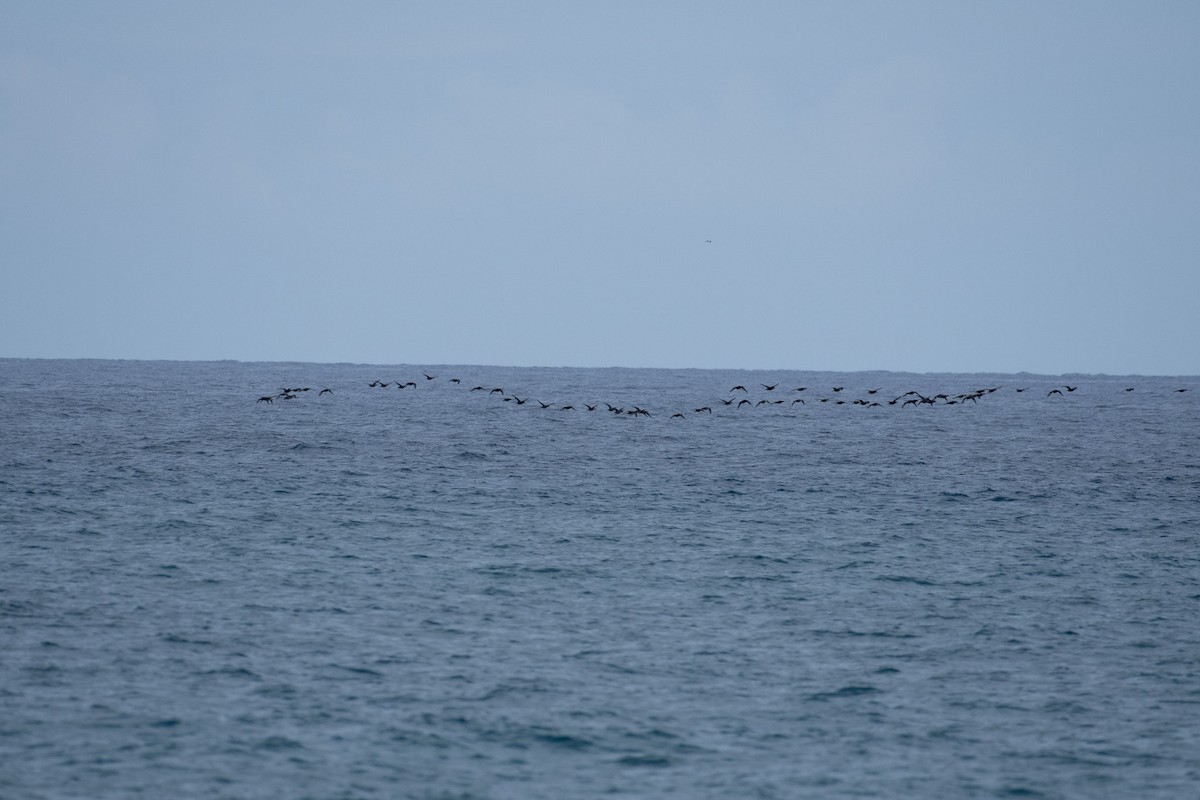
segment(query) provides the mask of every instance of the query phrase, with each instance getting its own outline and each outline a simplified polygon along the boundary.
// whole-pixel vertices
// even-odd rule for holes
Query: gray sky
[[[798,2],[762,3],[56,2],[4,0],[0,13],[0,356],[341,361],[385,363],[1200,374],[1200,2]]]

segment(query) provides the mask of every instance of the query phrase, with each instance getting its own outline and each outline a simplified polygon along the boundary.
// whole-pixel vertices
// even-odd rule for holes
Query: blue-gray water
[[[1200,789],[1200,379],[282,364],[0,360],[0,798],[715,798],[974,797],[1181,798]],[[888,405],[905,391],[954,396],[992,387],[974,402]],[[785,399],[786,404],[725,406],[728,399]],[[651,416],[611,413],[604,404],[649,410]],[[312,390],[261,403],[287,386]]]

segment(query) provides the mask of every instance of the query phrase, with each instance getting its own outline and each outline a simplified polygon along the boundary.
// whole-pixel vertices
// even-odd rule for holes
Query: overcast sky
[[[335,361],[385,363],[1171,374],[1200,374],[1200,3],[1194,2],[615,2],[56,2],[4,0],[0,8],[0,356]]]

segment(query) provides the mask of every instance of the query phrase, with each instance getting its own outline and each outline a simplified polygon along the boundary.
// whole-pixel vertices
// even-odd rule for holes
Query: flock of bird
[[[765,395],[756,400],[749,399],[750,391],[745,385],[738,384],[729,389],[727,397],[716,398],[711,405],[701,405],[690,409],[692,414],[713,414],[713,404],[738,410],[766,406],[806,406],[810,400],[813,404],[853,405],[868,408],[891,406],[907,407],[964,405],[969,402],[975,404],[985,397],[1007,387],[992,386],[954,394],[942,392],[927,395],[915,390],[909,390],[891,399],[879,398],[880,387],[865,389],[865,395],[847,401],[844,386],[832,386],[828,395],[803,385],[781,390],[782,383],[758,383]],[[484,392],[488,396],[499,395],[501,400],[517,406],[530,405],[544,410],[575,411],[576,405],[543,401],[511,394],[501,387],[477,385],[469,389],[469,393]],[[620,406],[605,402],[581,403],[588,413],[602,409],[619,416],[644,417],[655,416],[648,410],[637,405]],[[294,400],[311,391],[311,387],[283,387],[277,394],[260,396],[256,402],[272,404],[277,400]],[[376,390],[394,387],[400,390],[418,389],[417,381],[383,381],[376,379],[366,385]],[[1063,385],[1047,390],[1045,397],[1065,397],[1079,389],[1078,385]],[[665,415],[672,419],[685,419],[689,414],[683,410]],[[1029,391],[1032,386],[1012,387],[1017,394]],[[422,372],[426,382],[434,381],[439,376]],[[316,395],[334,394],[331,388],[322,388]],[[459,378],[453,377],[447,381],[456,386],[463,384]],[[1123,392],[1134,392],[1136,387],[1126,387]],[[1188,388],[1178,388],[1174,392],[1187,392]]]

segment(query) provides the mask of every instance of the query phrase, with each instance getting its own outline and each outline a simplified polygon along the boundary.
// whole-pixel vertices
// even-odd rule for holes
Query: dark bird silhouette
[[[324,388],[319,392],[318,397],[327,393],[331,394],[334,392],[329,388]]]
[[[759,384],[767,391],[772,391],[779,385],[777,384],[771,385],[763,384]]]
[[[597,409],[598,405],[599,404],[595,405],[585,404],[585,408],[586,407],[588,411],[594,411]]]
[[[800,392],[804,391],[808,388],[806,387],[802,386],[794,389],[794,391]]]
[[[836,392],[840,392],[842,391],[844,387],[838,386],[839,387],[834,387],[833,386],[832,391]]]
[[[707,406],[704,406],[694,409],[694,413],[706,412],[710,414],[712,413],[712,409]]]
[[[742,399],[737,405],[738,408],[740,408],[744,405],[752,405],[751,401],[750,401],[746,399]]]
[[[1020,388],[1016,388],[1015,392],[1021,393],[1027,390],[1030,387],[1024,387]]]
[[[1179,393],[1188,391],[1188,389],[1186,388],[1179,388],[1174,391],[1177,393]]]
[[[685,416],[682,412],[678,412],[671,415],[671,419],[678,418],[682,419],[686,417]]]
[[[456,378],[451,378],[449,382],[456,384],[460,384],[461,383],[460,379]]]
[[[730,389],[730,392],[739,391],[747,392],[747,390],[744,386],[740,385],[736,385]]]
[[[554,404],[552,403],[546,403],[539,400],[538,402],[542,409],[546,409],[552,406]]]
[[[732,399],[721,399],[721,401],[724,405],[728,406],[733,404],[734,400]]]
[[[1126,392],[1130,392],[1134,391],[1134,387],[1130,387],[1123,390]]]
[[[879,388],[875,388],[877,389],[872,389],[866,392],[870,395],[875,395],[879,390]]]
[[[1075,386],[1064,385],[1064,388],[1066,388],[1068,392],[1073,392],[1079,387]]]
[[[489,396],[491,394],[499,393],[503,395],[505,394],[504,390],[501,388],[494,388],[489,392]]]
[[[486,388],[483,386],[475,386],[470,390],[471,392],[484,390]]]
[[[560,410],[566,411],[571,410],[575,410],[573,406],[571,405],[567,405],[560,407]]]
[[[1048,391],[1047,397],[1056,394],[1063,396],[1063,394],[1061,390],[1057,389],[1054,389],[1049,392]]]
[[[427,380],[432,380],[436,378],[436,376],[435,375],[431,375],[427,373],[422,372],[422,373]]]
[[[270,396],[261,396],[255,403],[260,403],[265,402],[269,404],[273,404],[273,398]]]
[[[795,403],[805,404],[805,400],[801,398],[797,398],[792,401],[793,406]]]

